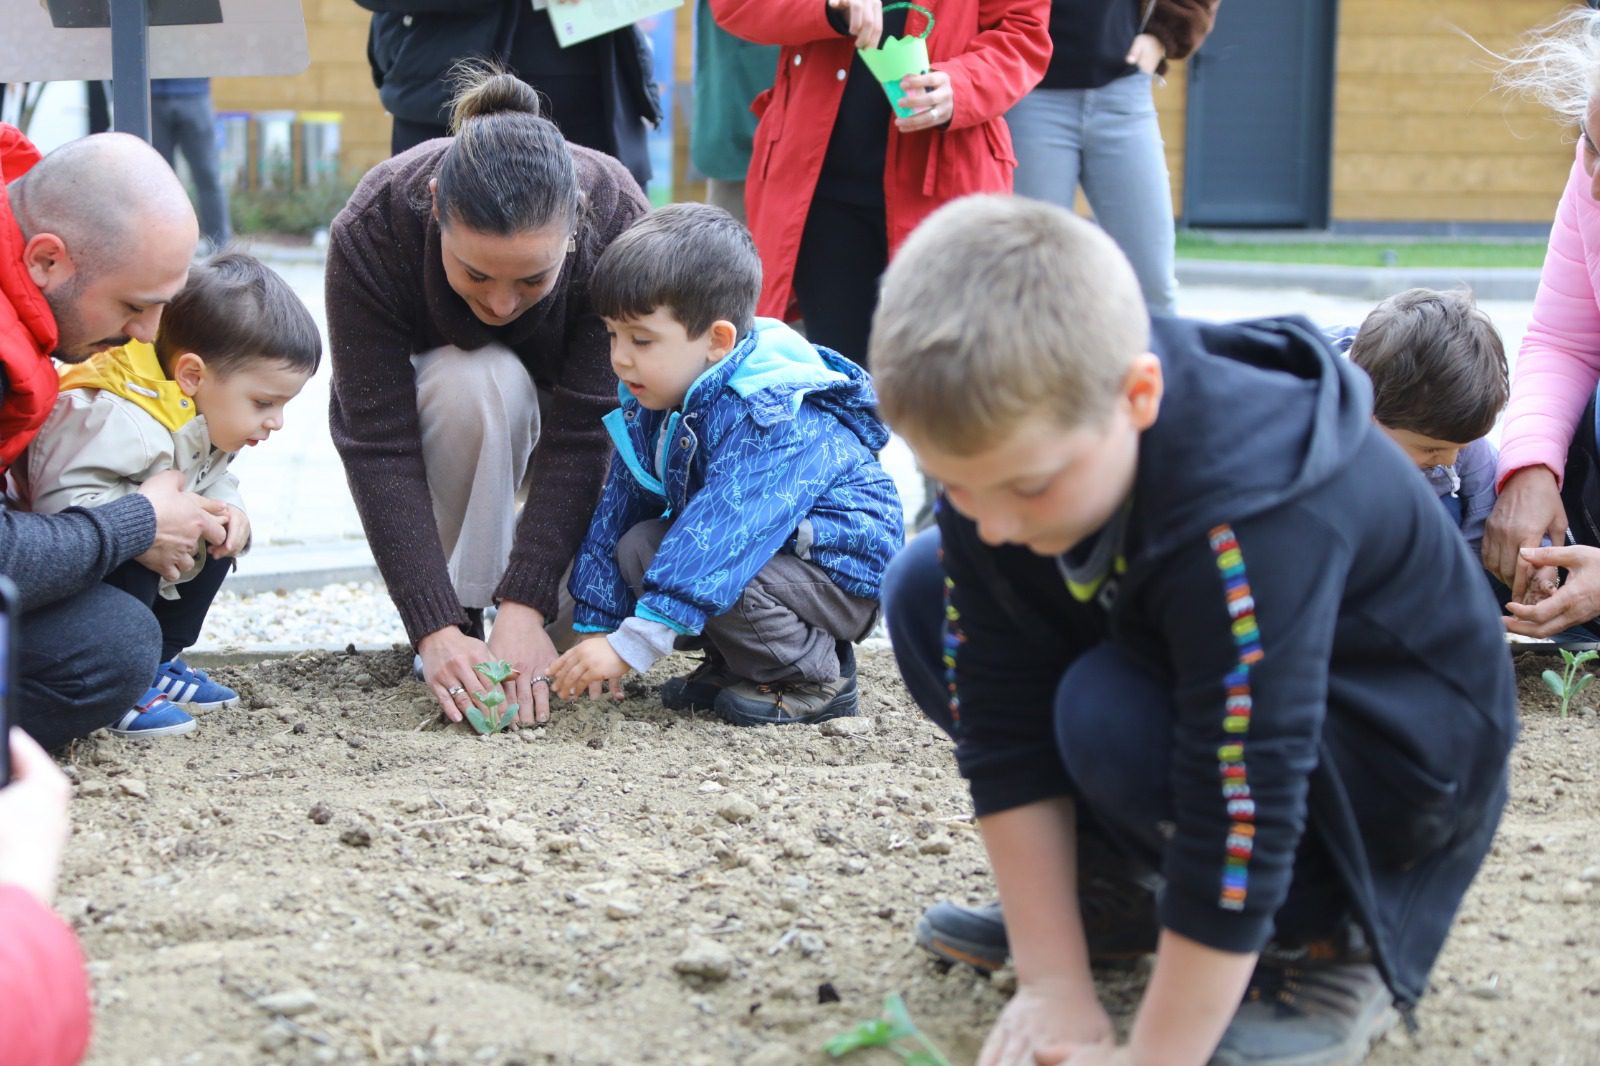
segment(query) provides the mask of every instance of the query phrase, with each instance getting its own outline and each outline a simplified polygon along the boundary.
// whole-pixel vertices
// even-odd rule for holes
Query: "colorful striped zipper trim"
[[[1222,524],[1210,530],[1209,540],[1223,584],[1233,639],[1238,655],[1235,668],[1224,677],[1223,731],[1231,738],[1218,747],[1219,778],[1231,826],[1226,841],[1219,905],[1227,910],[1243,911],[1248,892],[1249,867],[1255,832],[1255,807],[1248,780],[1245,749],[1253,707],[1249,670],[1264,657],[1255,610],[1241,551],[1230,525]]]

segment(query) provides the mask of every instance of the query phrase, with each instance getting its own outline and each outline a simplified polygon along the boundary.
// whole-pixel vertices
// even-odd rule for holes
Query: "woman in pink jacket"
[[[1512,59],[1501,76],[1503,85],[1529,92],[1578,126],[1577,156],[1556,212],[1530,326],[1521,345],[1502,433],[1497,481],[1500,495],[1486,526],[1483,549],[1485,567],[1512,588],[1507,629],[1528,636],[1548,636],[1600,616],[1600,425],[1596,410],[1596,388],[1600,381],[1600,146],[1600,11],[1585,8],[1572,11],[1541,31]],[[1551,595],[1556,567],[1569,571],[1567,581]]]

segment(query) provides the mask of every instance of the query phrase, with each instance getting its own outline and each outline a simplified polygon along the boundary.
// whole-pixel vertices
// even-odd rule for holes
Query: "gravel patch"
[[[241,595],[222,591],[213,603],[201,636],[201,647],[218,649],[243,648],[265,645],[284,645],[305,647],[353,644],[370,646],[407,642],[405,631],[383,584],[379,582],[349,582],[314,588]]]

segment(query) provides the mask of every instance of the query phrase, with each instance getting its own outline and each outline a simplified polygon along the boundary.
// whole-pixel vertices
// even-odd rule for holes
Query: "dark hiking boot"
[[[1079,899],[1091,964],[1101,966],[1129,963],[1155,950],[1159,930],[1154,893],[1147,884],[1125,875],[1094,873],[1080,879]],[[1009,947],[1000,904],[996,901],[971,908],[944,900],[925,911],[914,928],[917,943],[932,954],[947,961],[963,963],[986,973],[1003,967],[1009,959]]]
[[[1383,1036],[1398,1018],[1390,993],[1357,932],[1351,937],[1311,943],[1292,950],[1271,946],[1262,953],[1242,1003],[1223,1036],[1208,1066],[1354,1066],[1364,1060],[1372,1044]]]
[[[676,711],[711,710],[720,691],[740,680],[728,671],[724,662],[717,656],[708,651],[700,664],[687,675],[670,678],[660,686],[659,697],[664,708]]]
[[[839,645],[840,677],[829,682],[808,682],[800,681],[761,683],[738,679],[721,690],[714,702],[713,709],[718,716],[731,724],[742,726],[789,724],[812,724],[839,717],[855,716],[859,707],[855,660],[852,645],[841,641]]]

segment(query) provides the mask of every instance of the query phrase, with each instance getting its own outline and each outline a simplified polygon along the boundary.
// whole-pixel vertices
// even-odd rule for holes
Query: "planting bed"
[[[432,725],[437,705],[409,675],[410,653],[320,654],[215,672],[244,695],[244,708],[206,717],[192,737],[136,745],[105,738],[80,745],[69,758],[77,776],[76,827],[58,904],[82,935],[97,993],[94,1063],[659,1063],[773,1066],[820,1062],[825,1038],[874,1012],[893,990],[955,1062],[969,1062],[1005,997],[1005,981],[937,965],[910,941],[921,907],[943,896],[982,900],[992,889],[946,740],[911,710],[886,652],[863,654],[860,733],[794,729],[743,730],[662,710],[653,689],[681,660],[630,684],[628,701],[559,705],[549,728],[486,739]],[[1590,712],[1560,720],[1532,662],[1521,671],[1525,732],[1513,759],[1513,798],[1495,850],[1446,949],[1415,1035],[1393,1034],[1370,1057],[1374,1066],[1474,1063],[1600,1065],[1600,719]],[[1105,978],[1113,1002],[1128,1005],[1141,974],[1134,970]]]

